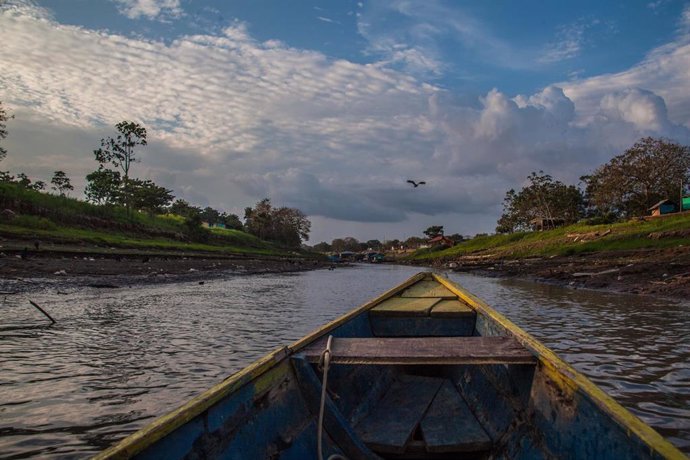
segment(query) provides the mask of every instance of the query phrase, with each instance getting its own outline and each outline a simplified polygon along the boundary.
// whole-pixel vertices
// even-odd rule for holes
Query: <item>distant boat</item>
[[[441,276],[421,272],[375,299],[337,319],[295,343],[272,352],[97,456],[101,459],[126,458],[164,458],[293,459],[327,458],[367,459],[384,458],[503,458],[507,459],[568,458],[633,459],[686,458],[679,450],[535,339],[480,300]]]

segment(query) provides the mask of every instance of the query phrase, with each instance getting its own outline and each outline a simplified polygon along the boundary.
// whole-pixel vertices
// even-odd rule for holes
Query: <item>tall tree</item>
[[[142,126],[134,122],[123,121],[114,126],[119,133],[115,139],[109,137],[101,139],[101,147],[93,152],[97,161],[103,165],[109,163],[122,171],[122,175],[123,189],[125,190],[124,199],[124,203],[128,210],[130,209],[130,203],[131,199],[126,191],[131,189],[128,186],[129,178],[129,174],[132,163],[136,162],[135,149],[138,146],[144,146],[148,144],[146,140],[147,134],[146,129]]]
[[[74,190],[74,188],[71,184],[71,181],[63,171],[59,170],[54,172],[53,178],[51,179],[52,189],[59,193],[61,196],[65,196],[69,191]]]
[[[0,100],[0,139],[6,139],[7,135],[6,123],[8,119],[14,118],[14,115],[9,115],[3,106]],[[0,146],[0,161],[5,158],[7,154],[7,150]]]
[[[607,163],[599,167],[590,175],[581,178],[586,184],[586,197],[596,213],[602,215],[610,213],[620,217],[628,217],[646,214],[649,207],[664,199],[678,201],[682,186],[690,184],[690,148],[665,139],[647,137],[641,139],[622,154],[614,157]]]
[[[544,219],[549,223],[553,223],[556,219],[561,220],[566,224],[575,223],[583,214],[583,197],[581,191],[573,185],[566,185],[559,181],[555,180],[549,175],[540,170],[539,173],[533,172],[527,178],[529,182],[519,193],[512,189],[507,192],[503,205],[503,213],[498,221],[496,231],[501,234],[530,229],[532,219],[540,218]]]

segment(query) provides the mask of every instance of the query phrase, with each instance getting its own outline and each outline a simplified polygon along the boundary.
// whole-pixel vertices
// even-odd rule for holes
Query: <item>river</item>
[[[76,458],[91,456],[276,347],[285,345],[404,280],[420,269],[411,267],[362,265],[351,268],[258,276],[229,276],[207,281],[138,286],[118,289],[70,288],[57,295],[57,285],[49,284],[26,295],[5,296],[0,312],[0,458]],[[685,452],[690,454],[690,303],[634,296],[570,289],[548,285],[456,274],[448,275],[545,343]],[[30,298],[47,309],[58,321],[53,326],[27,303]]]

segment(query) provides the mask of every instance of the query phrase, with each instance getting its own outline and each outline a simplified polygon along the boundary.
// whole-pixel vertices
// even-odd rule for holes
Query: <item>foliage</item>
[[[352,237],[347,237],[343,238],[337,238],[331,241],[332,252],[344,252],[348,251],[352,252],[356,252],[360,250],[361,246],[360,242],[356,238]]]
[[[6,110],[2,107],[2,103],[0,100],[0,139],[3,139],[7,137],[6,121],[15,117],[12,115],[8,115]],[[7,150],[0,146],[0,161],[4,159],[7,154]]]
[[[86,175],[87,185],[85,189],[85,193],[87,200],[93,203],[101,205],[112,205],[120,202],[120,189],[122,185],[121,177],[119,172],[108,169],[106,169],[101,165],[98,170]]]
[[[185,229],[185,233],[192,241],[201,242],[207,242],[210,235],[209,231],[204,228],[203,229],[201,216],[198,213],[186,218],[184,222]]]
[[[598,168],[591,175],[580,178],[586,183],[586,196],[595,213],[599,215],[612,214],[621,217],[629,217],[647,214],[649,208],[656,203],[665,199],[677,200],[681,192],[681,186],[690,182],[690,148],[668,140],[647,137],[641,139],[622,154],[617,156]]]
[[[548,224],[560,219],[566,224],[575,223],[583,214],[584,200],[582,194],[578,188],[572,185],[566,185],[559,181],[555,180],[549,175],[540,170],[539,173],[533,172],[527,177],[529,184],[522,189],[519,193],[512,189],[507,192],[503,204],[503,213],[498,221],[496,231],[500,233],[508,233],[527,230],[531,227],[530,221],[537,218],[544,218]]]
[[[70,180],[64,172],[60,170],[54,172],[53,178],[51,179],[52,189],[59,193],[59,195],[64,196],[70,191],[74,190]]]
[[[332,251],[332,246],[326,242],[321,242],[315,245],[314,245],[312,249],[317,252],[323,253],[327,253]]]
[[[25,173],[19,173],[14,181],[16,183],[22,188],[38,191],[44,190],[46,185],[45,182],[39,180],[34,182],[31,181]]]
[[[308,240],[308,235],[310,230],[311,224],[305,215],[298,209],[285,207],[275,208],[270,204],[270,199],[266,198],[256,204],[254,208],[245,208],[245,227],[248,232],[259,237],[261,239],[272,241],[291,247],[299,247],[302,241]]]
[[[147,145],[146,136],[147,136],[146,129],[140,125],[134,122],[123,121],[114,126],[119,133],[115,139],[109,137],[101,139],[101,147],[93,152],[95,156],[102,168],[106,164],[112,164],[115,168],[119,168],[123,174],[122,178],[123,190],[122,198],[126,208],[130,210],[132,197],[129,192],[134,191],[127,185],[130,179],[129,173],[132,163],[136,161],[135,152],[135,148],[140,145],[142,146]]]
[[[428,238],[431,239],[440,235],[444,235],[444,230],[443,226],[431,226],[424,230],[423,234],[427,235]]]
[[[187,218],[189,218],[195,215],[201,214],[202,210],[198,207],[190,205],[188,202],[182,199],[176,199],[173,203],[168,210],[169,213],[178,215]]]
[[[146,212],[150,215],[162,212],[164,208],[168,206],[173,199],[172,191],[160,186],[149,180],[130,179],[123,189],[124,194],[130,197],[131,201],[131,206],[135,209]]]
[[[419,246],[426,243],[426,240],[422,238],[414,236],[408,238],[404,241],[404,245],[406,248],[415,249],[419,247]]]

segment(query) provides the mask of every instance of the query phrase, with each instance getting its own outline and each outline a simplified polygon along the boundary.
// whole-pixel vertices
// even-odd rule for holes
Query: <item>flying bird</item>
[[[425,183],[427,182],[423,181],[416,182],[412,180],[407,180],[407,184],[408,183],[412,184],[414,188],[416,188],[420,185],[422,185],[427,184]]]

